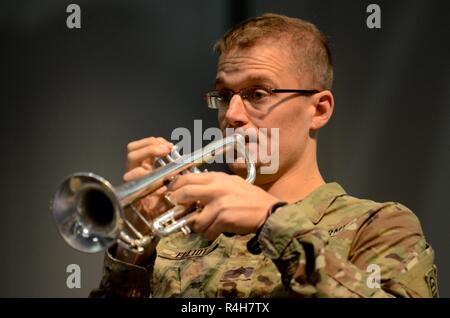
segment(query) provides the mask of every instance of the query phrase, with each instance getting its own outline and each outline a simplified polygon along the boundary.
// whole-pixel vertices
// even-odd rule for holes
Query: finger
[[[159,216],[169,210],[171,207],[165,200],[158,196],[154,195],[151,195],[141,200],[140,206],[145,213],[147,219],[153,219]]]
[[[166,186],[162,186],[156,190],[152,192],[151,191],[151,195],[153,195],[158,196],[161,200],[164,199],[164,195],[165,195],[167,191],[167,187]]]
[[[165,144],[168,146],[172,147],[174,145],[173,144],[161,137],[149,137],[147,138],[146,138],[131,142],[127,145],[127,148],[128,152],[131,152],[147,146],[154,145]]]
[[[146,215],[146,219],[152,219],[168,210],[170,207],[166,200],[165,200],[163,195],[166,191],[165,187],[161,187],[161,188],[151,194],[146,196],[140,200],[136,204],[139,208],[139,210],[143,211]]]
[[[142,161],[146,159],[154,159],[155,157],[164,156],[171,152],[171,148],[166,145],[151,145],[146,147],[145,147],[128,153],[127,161],[128,169],[129,170],[141,165]]]
[[[162,199],[163,198],[165,193],[167,192],[167,187],[165,186],[163,186],[161,187],[152,193],[159,195],[159,197],[160,195]]]
[[[221,233],[227,231],[223,229],[222,230],[217,218],[212,224],[202,232],[203,236],[210,241],[214,241]]]
[[[196,233],[202,233],[216,220],[217,216],[217,212],[209,205],[205,205],[202,210],[192,218],[192,224],[191,226]]]
[[[143,167],[137,167],[127,172],[123,175],[123,180],[124,182],[128,182],[136,179],[146,175],[150,173],[152,171]]]
[[[172,143],[161,137],[157,137],[158,142],[160,142],[160,144],[166,145],[170,147],[171,149],[174,146],[173,143]]]
[[[216,173],[212,172],[206,172],[202,173],[190,173],[178,176],[169,186],[169,190],[174,191],[183,187],[187,185],[197,184],[200,185],[204,185],[209,183],[213,180],[212,179]]]
[[[152,161],[148,158],[149,159],[144,159],[141,164],[142,167],[150,171],[154,169],[153,168]]]
[[[199,201],[205,205],[209,203],[213,198],[214,194],[211,188],[207,186],[203,185],[188,184],[174,191],[169,187],[170,192],[170,200],[176,204],[189,205],[195,203]]]

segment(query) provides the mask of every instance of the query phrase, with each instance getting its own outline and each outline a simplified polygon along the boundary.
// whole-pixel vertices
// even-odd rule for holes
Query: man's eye
[[[260,101],[269,96],[270,95],[266,90],[260,89],[256,89],[250,92],[249,91],[248,97],[250,100],[251,101]]]
[[[221,100],[228,103],[231,99],[232,93],[230,92],[219,92],[218,97]]]

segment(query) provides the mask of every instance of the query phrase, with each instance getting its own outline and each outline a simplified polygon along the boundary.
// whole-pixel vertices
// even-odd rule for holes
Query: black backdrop
[[[448,1],[333,1],[329,0],[261,1],[112,1],[75,1],[81,8],[81,29],[69,30],[66,26],[66,7],[71,1],[9,1],[1,2],[0,19],[2,37],[1,52],[1,174],[0,297],[83,297],[98,284],[101,275],[102,255],[85,255],[70,249],[58,236],[49,212],[49,201],[62,177],[74,171],[94,171],[116,183],[121,181],[127,141],[151,135],[169,136],[175,127],[193,128],[193,119],[202,119],[204,129],[215,125],[215,115],[203,106],[202,94],[213,86],[216,60],[211,46],[231,25],[247,17],[267,12],[283,13],[313,21],[328,35],[334,57],[336,110],[333,119],[320,135],[318,159],[325,179],[338,181],[353,195],[381,201],[394,200],[404,203],[419,216],[428,240],[436,249],[441,296],[450,296],[448,236],[449,218],[449,193],[450,82]],[[382,28],[378,30],[367,29],[365,7],[372,2],[379,4],[382,11]],[[66,284],[66,266],[72,263],[80,264],[82,274],[82,289],[67,289]]]

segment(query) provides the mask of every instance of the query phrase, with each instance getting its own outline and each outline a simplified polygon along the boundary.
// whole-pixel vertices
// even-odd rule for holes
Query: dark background
[[[126,145],[129,141],[153,135],[169,138],[173,128],[181,127],[193,128],[193,119],[203,119],[203,129],[215,125],[215,114],[205,107],[201,95],[213,87],[216,60],[211,45],[232,25],[247,17],[269,12],[281,13],[306,19],[316,24],[329,38],[334,58],[336,107],[334,117],[319,137],[319,159],[322,173],[328,181],[338,181],[352,195],[380,201],[399,201],[411,208],[420,218],[426,237],[436,251],[441,296],[450,297],[449,208],[450,67],[449,56],[449,1],[301,1],[111,1],[76,1],[81,7],[81,29],[68,29],[66,7],[72,1],[3,1],[0,8],[1,44],[1,165],[0,297],[83,297],[100,282],[103,255],[85,255],[69,248],[58,235],[49,211],[49,202],[63,176],[76,171],[93,171],[118,184],[123,172]],[[383,27],[379,30],[368,29],[366,7],[372,2],[381,5]],[[82,289],[66,288],[66,266],[72,263],[81,265]]]

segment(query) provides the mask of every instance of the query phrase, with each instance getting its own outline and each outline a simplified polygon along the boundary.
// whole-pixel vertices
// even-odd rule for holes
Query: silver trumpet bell
[[[215,141],[192,153],[181,156],[176,148],[164,159],[158,158],[159,167],[147,175],[133,181],[114,187],[105,179],[93,173],[80,172],[68,176],[62,183],[55,194],[51,205],[52,213],[59,232],[65,241],[72,247],[82,252],[93,253],[105,250],[116,242],[129,249],[139,253],[156,237],[160,238],[181,231],[185,234],[190,234],[190,229],[188,223],[194,212],[198,211],[197,206],[189,207],[178,205],[150,222],[133,206],[133,202],[153,192],[172,181],[179,174],[201,172],[197,167],[203,164],[210,162],[216,157],[223,154],[227,151],[235,150],[238,155],[244,158],[247,169],[246,181],[250,183],[254,182],[256,175],[256,169],[245,146],[245,138],[239,134],[234,134],[220,140]],[[150,229],[150,233],[146,235],[140,233],[126,217],[124,211],[126,207],[130,208],[145,225]],[[124,231],[125,227],[131,230],[133,237]]]

